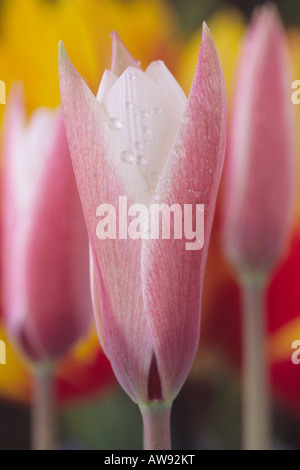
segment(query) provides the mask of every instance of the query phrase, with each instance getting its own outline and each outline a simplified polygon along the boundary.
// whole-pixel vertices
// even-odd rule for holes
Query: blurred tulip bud
[[[90,324],[92,311],[88,279],[89,267],[88,240],[82,211],[69,154],[62,115],[61,111],[42,108],[35,111],[27,124],[25,120],[25,107],[21,90],[14,87],[8,100],[4,124],[3,141],[3,170],[2,174],[3,190],[2,209],[3,215],[2,272],[4,312],[5,323],[9,333],[16,343],[31,360],[39,362],[51,361],[60,357],[86,332]]]
[[[239,272],[246,271],[268,273],[278,261],[285,247],[290,230],[294,204],[296,163],[295,158],[295,134],[293,124],[293,111],[290,96],[291,81],[290,72],[290,65],[284,32],[275,8],[270,5],[261,9],[257,12],[249,29],[241,55],[235,87],[229,127],[228,146],[224,190],[224,215],[223,238],[225,251],[229,260]]]

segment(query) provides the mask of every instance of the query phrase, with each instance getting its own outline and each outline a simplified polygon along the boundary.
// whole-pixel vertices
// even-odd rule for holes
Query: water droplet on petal
[[[136,156],[135,160],[137,164],[145,165],[147,162],[145,158],[146,157],[141,156],[143,155],[140,155]]]
[[[153,114],[160,115],[162,114],[162,111],[159,107],[155,106],[154,108],[153,106],[152,112]]]
[[[134,72],[130,71],[132,72],[127,71],[126,75],[126,79],[127,78],[130,80],[136,80],[136,76],[135,76]]]
[[[161,198],[160,194],[156,193],[154,193],[152,200],[155,201],[159,201]]]
[[[121,129],[123,127],[123,123],[117,118],[113,117],[115,118],[110,118],[108,121],[108,125],[111,129],[116,130]]]
[[[142,126],[142,133],[145,135],[152,135],[153,133],[153,131],[149,128],[144,126],[143,128]]]
[[[133,104],[132,103],[128,101],[128,102],[125,103],[125,108],[128,109],[132,109],[133,108]]]
[[[151,171],[150,177],[151,181],[155,183],[158,181],[159,177],[159,173],[157,171],[153,171],[152,173]]]
[[[140,116],[143,118],[149,118],[150,114],[146,111],[142,110],[140,112]]]
[[[134,143],[134,147],[138,149],[142,149],[143,147],[143,143],[139,141],[137,141]]]
[[[126,163],[131,163],[134,159],[132,155],[129,151],[125,150],[121,152],[120,157],[121,160]]]

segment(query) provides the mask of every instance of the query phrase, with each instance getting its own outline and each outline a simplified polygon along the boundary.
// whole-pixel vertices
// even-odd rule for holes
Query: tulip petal
[[[90,276],[91,294],[94,312],[98,312],[95,316],[95,320],[98,338],[100,342],[102,348],[107,357],[108,355],[106,350],[105,341],[102,313],[101,308],[101,302],[98,289],[96,276],[93,257],[91,247],[90,248]]]
[[[140,273],[141,241],[129,239],[111,239],[99,240],[96,234],[97,224],[96,210],[99,204],[104,202],[116,208],[117,222],[117,229],[119,228],[118,217],[119,195],[129,195],[128,204],[132,204],[136,195],[135,181],[139,180],[135,165],[124,164],[128,171],[123,170],[119,163],[119,156],[122,149],[122,142],[116,130],[112,130],[107,124],[107,116],[104,110],[73,67],[62,45],[60,51],[60,86],[68,139],[78,186],[86,220],[101,302],[102,321],[105,339],[105,348],[117,378],[129,395],[136,401],[146,401],[148,392],[147,387],[148,375],[153,353],[153,349],[143,310]],[[119,150],[115,149],[120,144]]]
[[[170,72],[165,65],[163,61],[159,60],[151,63],[147,68],[145,72],[162,90],[165,96],[168,96],[170,101],[179,112],[182,116],[184,112],[187,104],[187,99],[182,89],[174,77]]]
[[[185,112],[174,146],[169,156],[157,189],[161,197],[161,201],[170,205],[179,203],[183,209],[183,204],[205,204],[205,232],[203,249],[196,251],[186,250],[186,239],[154,240],[144,240],[142,250],[142,274],[143,298],[153,342],[158,371],[161,381],[163,399],[170,400],[175,396],[189,372],[198,344],[199,331],[201,290],[217,193],[224,159],[226,128],[226,99],[224,79],[215,46],[208,29],[204,24],[198,65]]]
[[[129,52],[121,40],[116,30],[111,33],[112,41],[112,57],[111,70],[115,76],[119,77],[126,69],[129,65],[136,68],[140,68],[139,63],[133,57]]]
[[[113,73],[107,70],[106,69],[102,77],[101,83],[100,83],[97,95],[97,99],[100,103],[102,102],[104,97],[109,90],[115,82],[116,82],[117,78]]]
[[[115,84],[111,87],[102,104],[111,118],[116,119],[119,126],[118,133],[124,143],[123,150],[128,152],[137,164],[137,168],[140,172],[139,178],[146,191],[143,198],[137,201],[149,205],[151,198],[150,193],[154,191],[158,182],[158,177],[162,170],[178,130],[183,111],[176,107],[173,103],[157,84],[144,73],[132,67],[128,67]],[[123,163],[119,160],[118,164],[124,167]]]

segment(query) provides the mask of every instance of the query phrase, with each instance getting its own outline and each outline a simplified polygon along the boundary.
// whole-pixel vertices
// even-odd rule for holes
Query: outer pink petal
[[[97,207],[102,203],[111,204],[118,209],[119,195],[126,195],[125,188],[117,168],[113,163],[112,146],[105,140],[105,117],[101,106],[73,67],[64,49],[60,49],[60,87],[68,138],[76,177],[88,229],[93,256],[97,281],[100,291],[102,318],[106,351],[118,380],[127,392],[136,401],[147,401],[147,384],[153,350],[143,309],[140,268],[141,250],[141,240],[120,239],[114,240],[99,240],[96,235],[97,220],[96,213]],[[128,204],[133,203],[128,199]]]
[[[11,179],[13,173],[20,171],[19,159],[26,158],[25,148],[23,153],[11,154],[13,139],[20,139],[27,130],[24,126],[23,106],[19,91],[12,96],[5,124],[4,141],[4,195],[3,206],[4,218],[3,245],[4,249],[3,260],[4,306],[9,330],[28,355],[33,359],[41,361],[60,357],[86,332],[91,320],[92,312],[88,281],[88,240],[81,206],[69,154],[62,115],[60,112],[52,116],[54,120],[50,145],[45,156],[41,155],[43,166],[40,170],[36,194],[28,213],[24,213],[18,205]],[[24,173],[23,178],[30,176]]]
[[[226,97],[224,80],[219,60],[212,37],[204,23],[201,47],[197,69],[188,101],[187,108],[174,145],[163,172],[158,189],[162,202],[169,204],[205,204],[205,236],[204,247],[197,251],[187,251],[185,246],[186,240],[147,240],[143,242],[142,255],[142,269],[143,297],[152,336],[161,384],[162,400],[172,400],[182,385],[191,367],[198,344],[200,316],[200,301],[204,272],[217,193],[224,159],[226,127]]]
[[[226,170],[224,209],[224,245],[229,258],[239,269],[268,270],[274,265],[283,248],[289,231],[295,184],[295,141],[293,123],[293,105],[290,98],[290,90],[289,63],[283,30],[276,12],[273,7],[267,6],[257,12],[246,40],[240,62],[230,125],[228,148],[228,166]]]

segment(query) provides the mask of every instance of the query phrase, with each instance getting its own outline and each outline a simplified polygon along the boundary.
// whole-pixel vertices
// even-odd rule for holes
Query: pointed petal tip
[[[122,42],[118,33],[117,30],[113,30],[110,34],[110,38],[111,37],[113,41],[118,41],[118,39],[121,43]]]
[[[215,49],[215,45],[210,29],[206,23],[207,22],[203,22],[202,27],[202,40],[201,42],[203,45],[207,43],[211,43]]]
[[[280,17],[279,12],[275,4],[271,2],[268,2],[268,3],[258,6],[254,9],[253,15],[254,17],[257,15],[263,15],[267,17],[273,18],[277,18],[278,19]]]
[[[112,40],[112,51],[111,66],[110,71],[118,77],[125,71],[128,66],[132,66],[141,69],[139,63],[135,59],[130,53],[122,41],[117,31],[115,30],[110,33]]]
[[[278,9],[275,4],[271,2],[261,6],[257,6],[254,10],[252,18],[252,22],[253,28],[258,27],[265,31],[269,31],[275,28],[282,28],[283,23]]]
[[[207,25],[205,21],[204,20],[202,26],[203,24],[203,31],[206,33],[208,33],[210,30]]]

